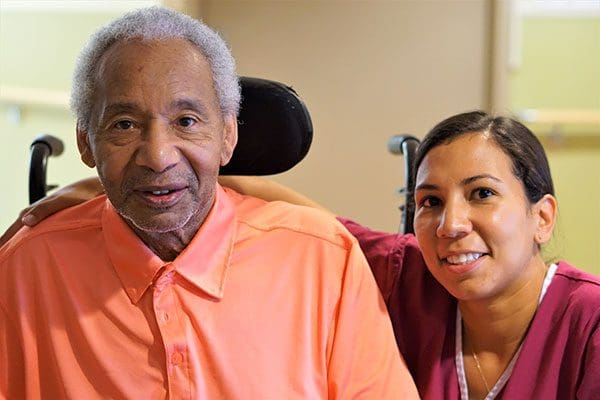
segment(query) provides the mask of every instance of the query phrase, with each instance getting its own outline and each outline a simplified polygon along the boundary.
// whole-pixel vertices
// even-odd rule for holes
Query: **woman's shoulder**
[[[557,264],[557,268],[552,283],[555,287],[555,291],[565,302],[569,304],[568,308],[577,313],[585,313],[595,316],[600,323],[600,277],[584,271],[562,261]]]
[[[569,282],[570,286],[583,288],[587,291],[598,294],[600,293],[600,277],[575,267],[564,261],[559,261],[557,265],[555,276],[568,282]]]

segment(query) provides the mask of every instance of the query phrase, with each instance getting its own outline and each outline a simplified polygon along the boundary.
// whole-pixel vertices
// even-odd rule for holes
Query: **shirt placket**
[[[176,280],[176,272],[168,267],[161,276],[155,280],[153,294],[153,308],[156,319],[162,338],[165,354],[168,390],[170,398],[191,399],[191,380],[189,374],[189,354],[185,339],[184,321],[180,319],[180,312],[175,292]]]

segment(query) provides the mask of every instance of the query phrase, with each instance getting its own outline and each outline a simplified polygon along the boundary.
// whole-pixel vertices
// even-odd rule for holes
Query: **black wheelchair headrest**
[[[278,82],[257,78],[241,77],[240,81],[242,98],[238,123],[238,142],[230,162],[219,170],[221,175],[268,175],[280,173],[288,170],[301,161],[307,153],[311,145],[313,132],[311,119],[308,110],[293,88]]]
[[[240,77],[242,99],[238,121],[238,143],[229,163],[220,169],[220,175],[268,175],[280,173],[288,170],[301,161],[307,153],[311,145],[313,132],[311,119],[307,108],[292,88],[278,82],[256,78]],[[30,204],[45,196],[48,190],[57,186],[46,184],[46,167],[48,157],[61,155],[64,144],[59,139],[49,135],[41,135],[34,140],[31,146],[29,181],[29,192]]]

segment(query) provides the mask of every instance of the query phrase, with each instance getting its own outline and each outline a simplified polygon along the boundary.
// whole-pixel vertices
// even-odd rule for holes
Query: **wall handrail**
[[[527,123],[569,124],[600,124],[600,110],[596,109],[525,109],[517,112],[516,114],[518,118]]]
[[[64,91],[42,88],[38,88],[11,86],[2,85],[0,88],[0,102],[13,105],[22,106],[44,106],[68,110],[70,95],[68,91]]]

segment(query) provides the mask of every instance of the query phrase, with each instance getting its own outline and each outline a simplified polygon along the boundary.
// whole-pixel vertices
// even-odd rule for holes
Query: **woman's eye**
[[[491,189],[485,188],[479,188],[475,190],[475,195],[477,198],[478,199],[485,199],[494,195],[495,194]]]
[[[116,122],[114,126],[118,129],[122,130],[126,130],[131,129],[134,125],[132,121],[126,120],[123,120]]]
[[[420,206],[428,208],[433,207],[439,206],[441,203],[440,199],[435,197],[429,196],[420,201]]]
[[[195,124],[196,120],[194,118],[190,117],[183,117],[178,119],[178,125],[182,127],[189,127]]]

